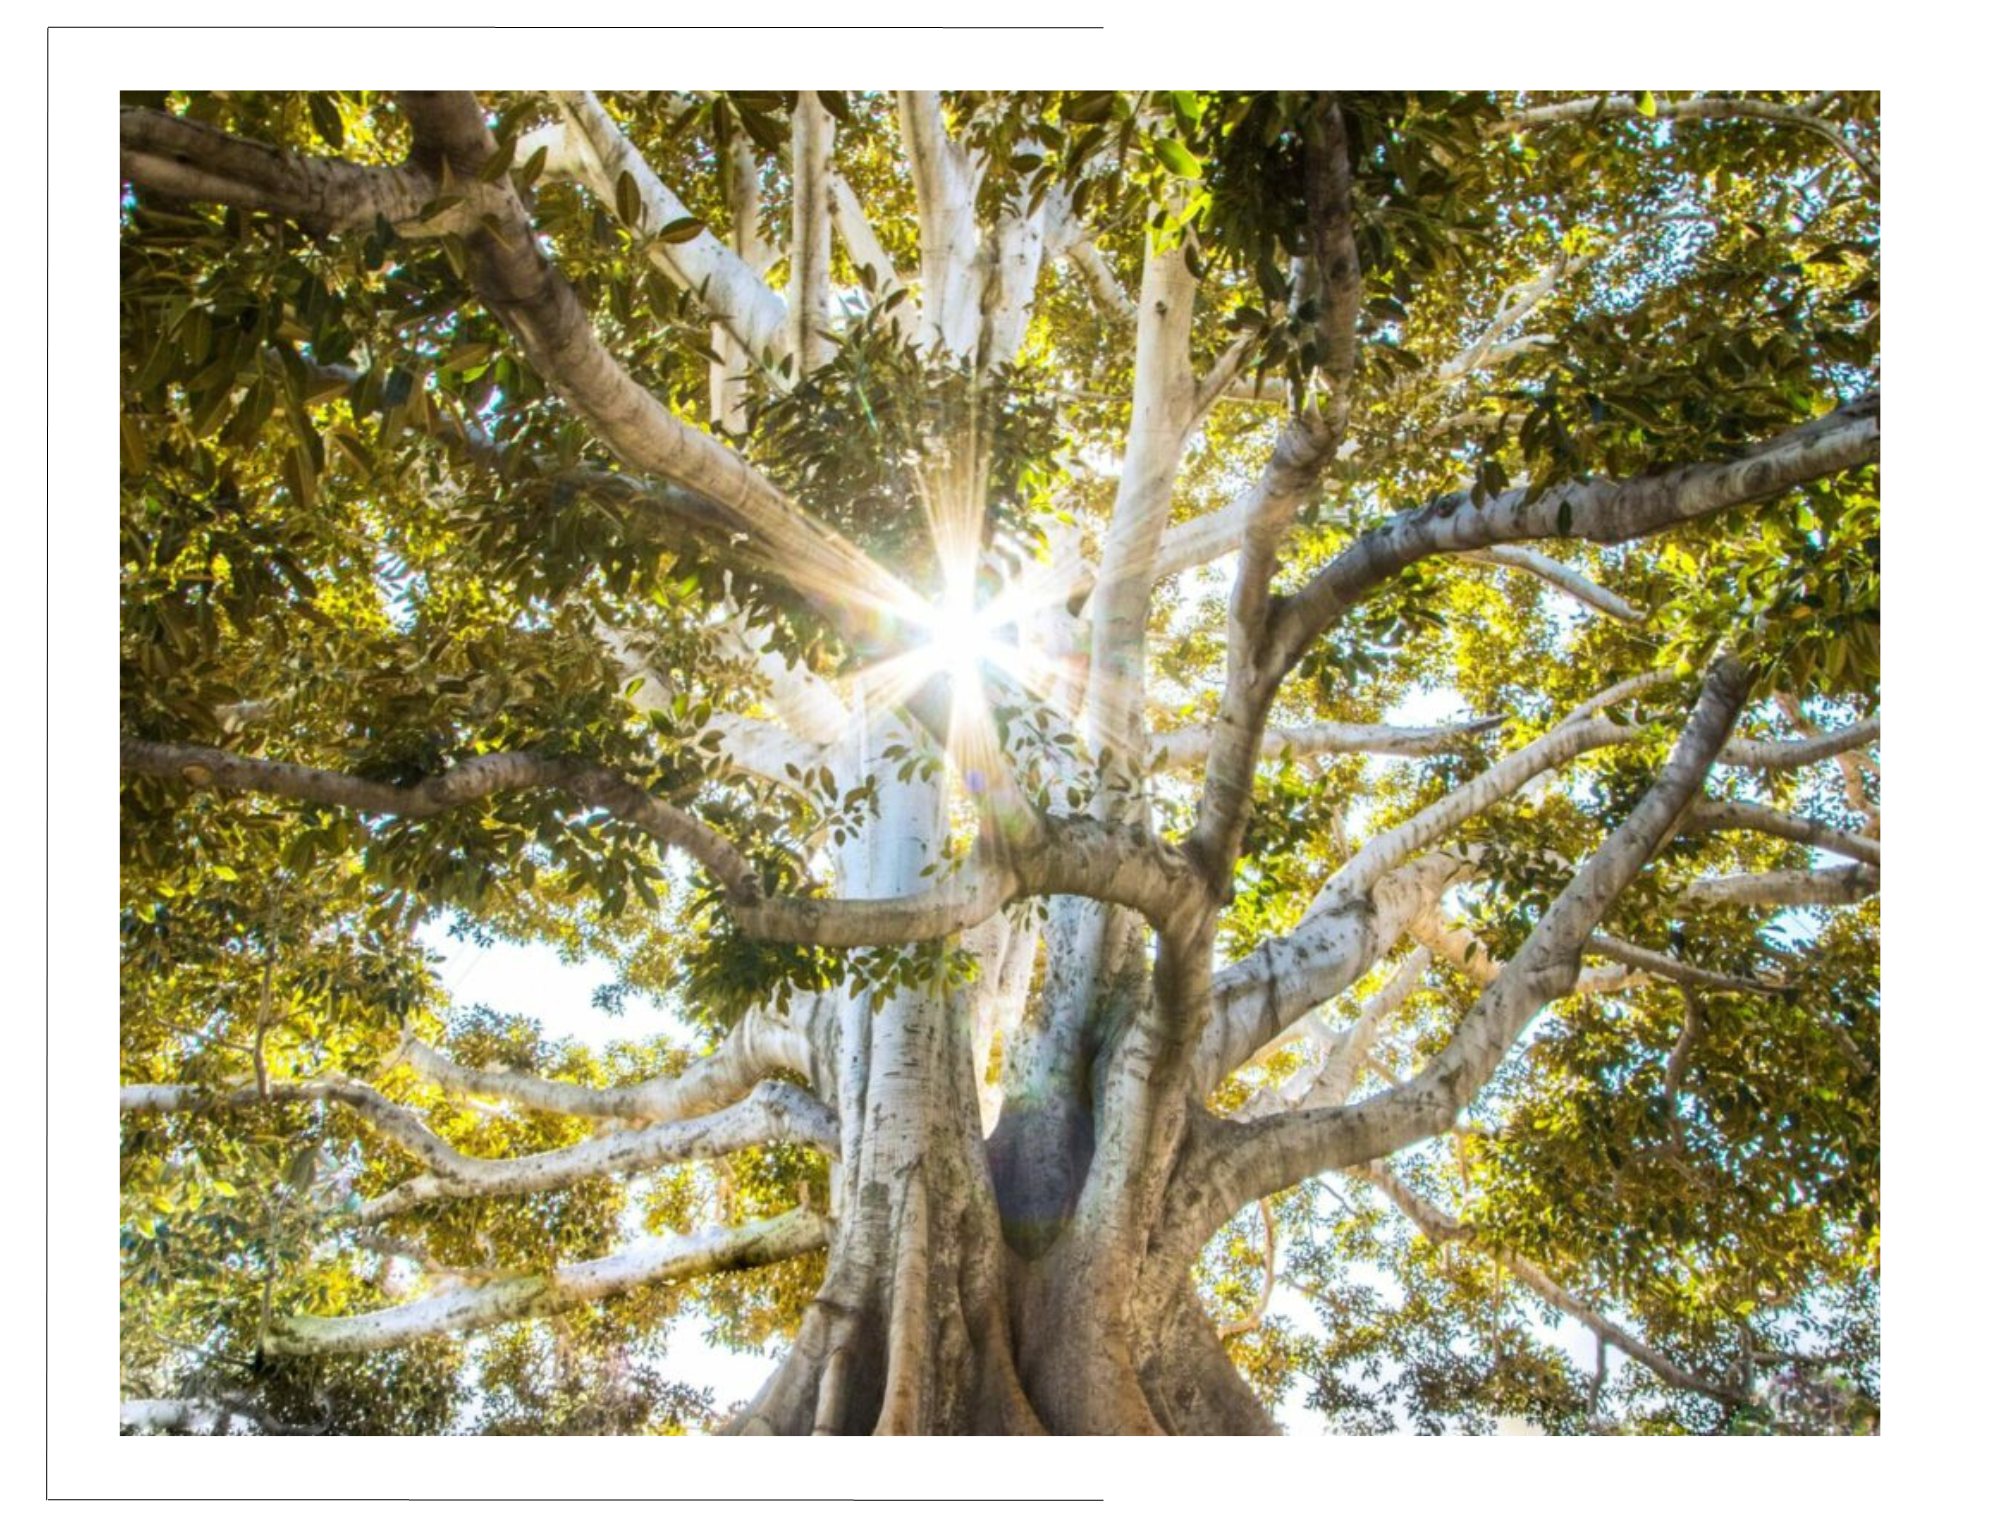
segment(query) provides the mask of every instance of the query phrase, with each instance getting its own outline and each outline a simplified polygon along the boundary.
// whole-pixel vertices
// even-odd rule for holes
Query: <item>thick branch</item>
[[[408,168],[364,167],[339,159],[317,158],[240,139],[212,127],[149,108],[125,107],[120,112],[121,177],[134,185],[186,200],[216,202],[289,216],[308,229],[320,233],[372,228],[378,216],[397,226],[410,225],[437,192],[432,180]]]
[[[515,1072],[502,1072],[465,1067],[411,1036],[403,1040],[399,1056],[427,1079],[456,1095],[502,1099],[531,1109],[586,1118],[657,1121],[682,1120],[717,1109],[743,1098],[761,1081],[781,1071],[811,1073],[810,1045],[802,1033],[774,1023],[754,1009],[729,1031],[715,1051],[694,1061],[682,1073],[623,1086],[599,1088]]]
[[[275,1318],[264,1346],[276,1356],[367,1352],[397,1347],[421,1338],[556,1314],[646,1285],[752,1268],[788,1260],[826,1246],[828,1223],[804,1207],[762,1222],[652,1240],[604,1258],[558,1268],[551,1273],[503,1278],[369,1314],[328,1318],[301,1316]]]
[[[1091,664],[1086,695],[1084,737],[1093,751],[1112,746],[1121,755],[1137,746],[1136,728],[1143,692],[1145,630],[1158,545],[1171,507],[1172,488],[1191,419],[1193,381],[1188,348],[1195,284],[1178,247],[1150,255],[1144,271],[1132,390],[1132,406],[1117,494],[1089,607],[1092,637]]]
[[[1640,478],[1559,485],[1530,500],[1526,490],[1511,490],[1476,506],[1469,495],[1455,494],[1397,516],[1360,536],[1284,605],[1274,621],[1272,644],[1279,676],[1293,668],[1313,640],[1368,593],[1409,565],[1431,555],[1477,551],[1500,543],[1571,535],[1602,543],[1622,542],[1737,505],[1769,498],[1786,490],[1878,459],[1880,447],[1880,397],[1873,394],[1752,449],[1733,461],[1704,463]]]
[[[690,218],[688,208],[667,188],[590,91],[552,93],[576,145],[585,182],[603,207],[617,209],[620,177],[629,175],[639,194],[640,214],[631,232],[644,244],[647,259],[683,289],[698,293],[707,311],[754,359],[768,355],[773,361],[791,352],[786,306],[748,261],[706,229],[679,243],[652,239],[663,226]]]
[[[1247,1202],[1320,1172],[1368,1161],[1450,1128],[1459,1110],[1470,1104],[1537,1011],[1575,986],[1585,943],[1618,896],[1650,861],[1705,778],[1748,693],[1748,671],[1726,658],[1711,671],[1697,706],[1664,771],[1633,812],[1567,885],[1518,952],[1476,1001],[1443,1050],[1416,1076],[1358,1104],[1266,1120],[1234,1128],[1216,1152],[1217,1198],[1211,1200],[1211,1212]]]
[[[628,374],[598,339],[592,318],[549,260],[512,186],[482,182],[478,174],[497,149],[476,98],[464,93],[408,92],[399,98],[413,129],[411,164],[399,169],[326,168],[156,112],[129,110],[121,115],[125,174],[138,185],[285,214],[313,226],[367,226],[379,213],[413,233],[448,232],[458,238],[482,301],[515,333],[527,358],[612,449],[640,469],[702,494],[726,511],[764,571],[777,573],[838,622],[847,623],[856,598],[914,602],[900,582],[834,532],[817,524],[725,444],[678,419]],[[412,224],[417,212],[446,185],[465,199],[422,227]]]
[[[1504,718],[1486,717],[1455,723],[1416,727],[1331,722],[1272,727],[1264,732],[1259,757],[1266,759],[1358,753],[1410,758],[1429,757],[1461,751],[1472,738],[1498,727]],[[1190,728],[1154,736],[1151,748],[1156,767],[1183,768],[1205,759],[1211,739],[1208,729]]]
[[[1431,961],[1431,949],[1420,943],[1406,956],[1389,979],[1364,1003],[1354,1024],[1341,1032],[1328,1034],[1318,1064],[1302,1066],[1277,1086],[1262,1088],[1231,1116],[1242,1122],[1285,1110],[1335,1106],[1346,1102],[1356,1086],[1381,1023],[1396,1014],[1420,988]],[[1305,1027],[1327,1033],[1318,1020],[1308,1020]],[[1263,1056],[1288,1038],[1282,1035],[1258,1056]]]
[[[916,193],[920,230],[923,340],[959,357],[970,357],[979,341],[981,284],[978,278],[980,247],[974,209],[980,176],[963,148],[951,140],[944,126],[940,95],[934,91],[906,91],[896,93],[905,155]]]
[[[588,312],[547,258],[519,200],[506,191],[494,224],[476,223],[462,238],[479,296],[516,334],[528,358],[611,447],[640,469],[693,488],[735,513],[759,560],[844,626],[854,619],[855,599],[877,599],[908,607],[916,598],[894,577],[837,533],[817,523],[723,442],[684,423],[635,381],[601,342]],[[493,148],[478,102],[470,94],[407,92],[400,98],[413,127],[417,154],[460,165]]]
[[[122,738],[119,763],[124,774],[185,781],[194,787],[246,790],[302,801],[349,808],[366,814],[426,818],[504,790],[556,787],[646,832],[660,844],[684,850],[714,874],[735,899],[755,897],[755,869],[721,834],[699,819],[654,798],[611,771],[576,760],[554,759],[518,752],[483,755],[412,785],[400,786],[308,766],[254,759],[210,748]]]
[[[1843,729],[1798,740],[1734,741],[1723,750],[1721,762],[1735,767],[1765,770],[1792,770],[1857,750],[1880,739],[1881,719],[1876,715]]]
[[[517,1158],[483,1159],[455,1154],[447,1165],[405,1182],[361,1206],[356,1215],[364,1222],[380,1221],[435,1200],[537,1193],[591,1179],[646,1171],[671,1163],[717,1158],[746,1148],[777,1142],[811,1145],[833,1154],[839,1150],[839,1124],[826,1106],[795,1084],[769,1080],[757,1084],[747,1099],[712,1114],[596,1136],[570,1146]]]
[[[1758,803],[1727,800],[1699,801],[1690,811],[1687,827],[1695,831],[1741,831],[1758,833],[1820,848],[1880,868],[1881,848],[1879,840],[1852,833]]]
[[[960,867],[922,891],[877,898],[773,898],[730,910],[746,930],[758,939],[841,948],[892,946],[941,938],[964,931],[990,918],[1023,889],[1021,880],[1012,867],[976,853]]]
[[[792,216],[790,278],[788,289],[790,350],[796,359],[799,376],[822,366],[832,353],[833,343],[827,332],[831,315],[831,193],[829,182],[833,135],[832,118],[814,91],[800,91],[792,117]]]
[[[1455,856],[1433,855],[1379,880],[1366,894],[1340,905],[1318,907],[1291,932],[1268,940],[1245,958],[1215,975],[1210,1020],[1198,1046],[1194,1067],[1195,1091],[1205,1098],[1234,1071],[1317,1006],[1338,996],[1371,969],[1426,909],[1434,906],[1446,888],[1469,871],[1469,863]]]
[[[1692,883],[1682,891],[1683,900],[1698,903],[1783,906],[1843,905],[1861,902],[1880,893],[1880,870],[1862,862],[1829,869],[1781,871],[1721,877]]]

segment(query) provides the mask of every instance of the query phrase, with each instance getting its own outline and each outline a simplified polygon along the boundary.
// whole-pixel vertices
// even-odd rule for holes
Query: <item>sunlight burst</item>
[[[947,674],[957,699],[971,698],[982,684],[986,664],[1007,664],[1011,656],[1009,646],[1001,641],[994,608],[979,605],[976,589],[970,580],[954,580],[939,603],[927,610],[922,624],[929,638],[918,651],[919,661],[927,671]]]

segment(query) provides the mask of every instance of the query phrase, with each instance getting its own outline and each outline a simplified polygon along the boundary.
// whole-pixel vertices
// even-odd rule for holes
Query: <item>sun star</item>
[[[923,621],[928,638],[921,651],[927,672],[943,672],[950,678],[955,695],[968,696],[976,694],[986,664],[1006,661],[1008,649],[998,638],[998,626],[992,606],[980,606],[975,588],[968,582],[954,582],[939,601],[927,611]]]

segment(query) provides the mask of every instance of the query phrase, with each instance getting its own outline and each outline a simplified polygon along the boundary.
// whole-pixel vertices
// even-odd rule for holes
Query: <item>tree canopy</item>
[[[1879,99],[1868,92],[410,92],[128,92],[120,111],[121,1398],[128,1427],[306,1432],[1246,1432],[1289,1394],[1344,1430],[1862,1431],[1879,1418]],[[665,1001],[680,1023],[646,1044],[564,1044],[575,1017],[454,1007],[433,953],[443,928],[612,962],[604,1003]],[[675,1373],[673,1321],[785,1358],[756,1402],[727,1415]]]

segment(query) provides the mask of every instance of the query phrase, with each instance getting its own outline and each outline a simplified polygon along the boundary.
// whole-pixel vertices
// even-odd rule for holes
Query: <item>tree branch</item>
[[[225,1110],[253,1108],[269,1103],[336,1103],[358,1114],[376,1133],[397,1144],[431,1171],[448,1174],[462,1159],[455,1149],[426,1126],[416,1113],[391,1101],[373,1087],[353,1080],[335,1078],[218,1092],[191,1085],[134,1085],[121,1088],[119,1098],[120,1114],[199,1114]]]
[[[1501,726],[1503,717],[1482,717],[1461,722],[1418,727],[1332,722],[1269,727],[1261,740],[1259,757],[1265,759],[1360,753],[1410,758],[1429,757],[1461,751],[1473,738]],[[1206,728],[1186,728],[1153,736],[1150,760],[1167,769],[1184,768],[1206,758],[1211,736]]]
[[[1726,746],[1721,756],[1721,763],[1741,768],[1782,771],[1796,769],[1859,749],[1880,739],[1881,721],[1879,714],[1842,729],[1798,740],[1737,740]]]
[[[951,140],[944,126],[940,94],[934,91],[897,92],[898,113],[905,153],[916,192],[920,230],[923,340],[959,357],[971,357],[979,341],[981,287],[978,275],[980,248],[974,208],[981,176],[962,147]]]
[[[909,285],[907,278],[899,272],[882,244],[851,186],[838,172],[829,172],[835,224],[852,264],[858,269],[872,269],[874,276],[873,296],[880,303]],[[888,313],[892,332],[901,338],[907,329],[904,306],[900,305]]]
[[[1273,672],[1266,628],[1283,606],[1273,607],[1273,582],[1281,539],[1345,436],[1358,351],[1357,322],[1361,288],[1344,122],[1338,101],[1329,94],[1321,100],[1315,134],[1307,137],[1304,193],[1313,215],[1309,249],[1302,269],[1318,313],[1319,374],[1326,380],[1326,398],[1288,424],[1257,486],[1257,498],[1246,508],[1241,552],[1227,620],[1225,681],[1204,775],[1198,819],[1188,841],[1189,853],[1206,868],[1214,897],[1226,896],[1252,799],[1261,734],[1283,672]]]
[[[551,93],[576,144],[584,181],[605,209],[618,209],[620,177],[630,175],[639,195],[640,216],[631,230],[645,248],[646,258],[682,289],[697,293],[711,318],[723,326],[753,360],[767,354],[775,361],[792,352],[786,305],[749,262],[706,229],[681,243],[653,239],[662,227],[690,218],[689,210],[662,181],[603,108],[592,91]]]
[[[1624,622],[1637,624],[1645,620],[1645,612],[1589,578],[1552,558],[1526,549],[1500,546],[1459,554],[1460,561],[1517,569],[1528,573],[1584,604]]]
[[[1232,1208],[1318,1173],[1375,1159],[1448,1128],[1484,1085],[1539,1009],[1575,986],[1586,941],[1617,897],[1650,861],[1702,784],[1748,693],[1749,672],[1729,658],[1712,668],[1698,704],[1664,771],[1630,816],[1575,875],[1513,958],[1476,1001],[1445,1047],[1416,1076],[1358,1104],[1273,1118],[1229,1128],[1213,1151],[1213,1173],[1220,1193],[1208,1201],[1212,1214],[1227,1200]]]
[[[782,571],[788,583],[844,627],[854,622],[856,598],[915,605],[915,596],[894,577],[836,533],[816,523],[724,443],[687,425],[636,383],[599,340],[590,316],[544,253],[534,228],[511,185],[483,183],[478,173],[497,150],[476,98],[464,93],[408,92],[399,97],[415,138],[411,161],[399,170],[325,167],[155,112],[130,108],[121,114],[125,174],[137,185],[289,215],[311,227],[369,225],[379,213],[413,233],[451,232],[459,239],[480,297],[513,332],[528,360],[613,449],[640,469],[697,492],[728,511],[767,571]],[[447,173],[464,201],[424,226],[414,216],[437,194]]]
[[[317,158],[240,139],[212,127],[149,108],[127,107],[120,109],[121,178],[134,185],[184,200],[222,203],[289,216],[311,232],[326,233],[372,228],[378,216],[403,229],[417,224],[419,212],[438,194],[433,180],[407,167],[365,167],[335,158]]]
[[[482,299],[514,332],[529,360],[612,448],[642,470],[695,489],[735,513],[766,567],[787,571],[789,583],[845,629],[861,619],[855,602],[873,600],[906,609],[920,603],[906,586],[838,533],[817,523],[723,442],[682,422],[634,380],[605,348],[580,300],[544,254],[531,223],[511,189],[495,188],[503,198],[494,225],[476,223],[461,236],[475,285]],[[399,98],[414,130],[414,158],[464,166],[467,179],[494,149],[477,100],[467,93],[406,92]]]
[[[1066,197],[1052,197],[1048,204],[1050,211],[1048,245],[1071,263],[1103,317],[1128,331],[1136,325],[1139,307],[1120,282],[1097,247],[1092,229],[1075,214]]]
[[[829,183],[833,133],[831,116],[813,91],[800,91],[792,116],[792,236],[788,294],[790,347],[800,377],[816,369],[832,356],[833,344],[827,333],[831,318],[831,192]]]
[[[1829,869],[1781,871],[1730,876],[1697,881],[1682,889],[1682,900],[1698,903],[1789,906],[1842,905],[1861,902],[1880,893],[1880,870],[1862,862]]]
[[[275,1318],[265,1344],[267,1352],[281,1356],[368,1352],[394,1348],[421,1338],[556,1314],[646,1285],[762,1266],[791,1259],[826,1246],[828,1223],[803,1207],[761,1222],[648,1241],[607,1257],[558,1268],[547,1274],[513,1276],[371,1313],[338,1317],[291,1316]]]
[[[1279,1085],[1260,1089],[1230,1117],[1241,1122],[1286,1110],[1327,1107],[1345,1103],[1356,1085],[1381,1023],[1399,1011],[1419,988],[1432,960],[1429,947],[1420,943],[1399,964],[1393,974],[1363,1005],[1353,1026],[1329,1037],[1317,1066],[1302,1066]],[[1282,1033],[1264,1052],[1285,1041]],[[1316,1021],[1308,1021],[1308,1027],[1325,1028]]]
[[[1820,848],[1879,868],[1881,861],[1880,841],[1784,812],[1760,803],[1728,800],[1707,800],[1693,804],[1686,825],[1692,831],[1742,831],[1762,834]]]
[[[811,1074],[810,1044],[804,1034],[773,1022],[757,1009],[741,1018],[712,1053],[695,1060],[680,1074],[617,1087],[599,1088],[515,1072],[499,1072],[465,1067],[408,1034],[399,1047],[399,1057],[425,1078],[455,1095],[502,1099],[527,1108],[577,1117],[672,1122],[708,1113],[744,1098],[758,1083],[781,1071]]]
[[[1638,730],[1603,719],[1589,719],[1560,726],[1500,761],[1467,783],[1370,841],[1348,860],[1320,892],[1315,905],[1337,905],[1359,894],[1390,869],[1496,803],[1515,795],[1540,775],[1588,752],[1633,740]]]
[[[1663,978],[1683,987],[1741,991],[1782,992],[1789,985],[1781,981],[1716,971],[1696,966],[1607,934],[1596,933],[1586,943],[1586,951],[1607,956],[1627,967]]]
[[[354,1214],[361,1223],[378,1222],[436,1200],[538,1193],[587,1180],[646,1171],[671,1163],[723,1157],[737,1151],[774,1142],[809,1145],[836,1155],[840,1146],[838,1122],[825,1104],[794,1084],[769,1079],[756,1084],[746,1099],[708,1115],[596,1136],[573,1145],[516,1158],[482,1159],[455,1154],[449,1165],[400,1184],[365,1204]]]
[[[1468,494],[1454,494],[1402,514],[1362,534],[1282,607],[1272,622],[1273,669],[1281,676],[1295,666],[1313,640],[1381,583],[1426,556],[1479,550],[1504,542],[1572,535],[1605,544],[1625,541],[1734,506],[1769,498],[1790,488],[1879,459],[1880,397],[1872,394],[1749,450],[1734,461],[1702,463],[1640,478],[1559,485],[1530,500],[1525,489],[1510,490],[1476,507]]]
[[[1132,404],[1117,492],[1088,609],[1091,626],[1091,659],[1085,697],[1083,734],[1091,751],[1111,748],[1123,760],[1135,753],[1143,691],[1145,630],[1157,548],[1171,505],[1171,492],[1189,427],[1193,385],[1188,347],[1196,285],[1178,247],[1149,255],[1143,278],[1132,388]]]
[[[659,801],[608,769],[571,759],[555,759],[519,752],[482,755],[412,785],[393,785],[316,767],[254,759],[207,747],[126,739],[120,741],[120,764],[123,774],[183,781],[193,787],[244,790],[356,810],[365,814],[418,818],[429,817],[502,791],[554,786],[644,831],[662,845],[686,851],[714,875],[734,900],[749,901],[757,898],[755,869],[725,837],[695,816]]]
[[[1833,144],[1851,161],[1871,187],[1880,187],[1881,165],[1872,153],[1850,140],[1833,123],[1803,108],[1752,98],[1697,96],[1682,100],[1656,100],[1650,113],[1642,110],[1639,101],[1627,94],[1606,94],[1530,108],[1502,119],[1488,131],[1493,135],[1531,130],[1567,123],[1634,120],[1758,120],[1807,131]]]
[[[1434,906],[1448,886],[1471,871],[1468,861],[1440,853],[1379,879],[1366,895],[1337,906],[1318,906],[1289,933],[1268,939],[1246,958],[1215,974],[1211,1016],[1197,1048],[1193,1082],[1198,1095],[1205,1098],[1241,1066],[1311,1010],[1341,994],[1378,962],[1425,909]]]

